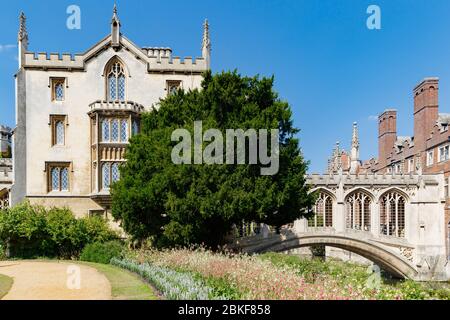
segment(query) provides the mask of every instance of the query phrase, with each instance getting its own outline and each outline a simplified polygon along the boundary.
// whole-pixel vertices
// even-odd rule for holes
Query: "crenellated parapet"
[[[386,174],[368,173],[366,174],[323,174],[325,175],[317,174],[312,174],[307,176],[307,183],[312,186],[316,186],[339,185],[339,184],[357,186],[405,186],[436,185],[440,184],[440,175],[432,174],[428,175],[410,174]]]

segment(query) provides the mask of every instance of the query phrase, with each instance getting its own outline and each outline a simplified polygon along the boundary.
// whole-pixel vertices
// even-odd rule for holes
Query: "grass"
[[[104,274],[111,284],[113,300],[157,300],[158,297],[153,288],[142,280],[138,276],[120,268],[110,265],[87,262],[78,262],[81,264],[96,268],[100,273]]]
[[[1,299],[8,293],[11,288],[13,283],[13,279],[4,275],[0,274],[0,299]]]

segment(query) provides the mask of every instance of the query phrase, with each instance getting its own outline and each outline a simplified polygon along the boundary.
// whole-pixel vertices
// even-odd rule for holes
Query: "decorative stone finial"
[[[205,19],[204,25],[204,29],[202,43],[202,56],[206,61],[209,70],[210,67],[211,49],[211,42],[209,28],[209,23],[207,19]]]
[[[24,42],[24,41],[28,42],[28,34],[26,24],[26,17],[24,13],[25,12],[21,12],[19,19],[20,23],[18,37],[18,41],[20,41]]]
[[[111,25],[112,47],[116,49],[121,47],[120,46],[120,30],[121,24],[118,15],[117,5],[115,1],[113,9],[113,13]]]
[[[357,126],[357,122],[354,122],[353,125],[352,143],[352,147],[359,147],[358,130]]]

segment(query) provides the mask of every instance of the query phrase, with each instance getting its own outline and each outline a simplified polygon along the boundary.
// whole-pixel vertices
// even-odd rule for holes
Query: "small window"
[[[65,192],[69,191],[70,187],[70,163],[65,163],[63,164],[47,164],[48,182],[48,192]]]
[[[181,83],[182,85],[182,82],[178,80],[168,80],[167,83],[167,89],[168,95],[172,95],[172,94],[176,93],[176,91],[182,88]]]
[[[52,97],[52,101],[61,102],[65,100],[65,94],[66,82],[65,78],[53,78],[51,79]]]
[[[429,166],[433,165],[434,161],[434,154],[433,150],[429,151],[427,153],[427,166]]]
[[[447,146],[440,147],[439,150],[439,161],[441,162],[449,160],[449,155],[450,157],[449,150],[449,145],[445,145]]]
[[[65,115],[51,115],[50,118],[50,122],[52,134],[51,138],[52,140],[52,146],[63,146],[65,145],[66,137],[66,128],[67,124],[66,117]]]

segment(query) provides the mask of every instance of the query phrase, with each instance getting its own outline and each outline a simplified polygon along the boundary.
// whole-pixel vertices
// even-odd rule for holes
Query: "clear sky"
[[[450,112],[450,0],[284,0],[229,0],[169,1],[118,0],[119,14],[122,24],[122,32],[140,46],[169,46],[177,56],[200,56],[203,18],[208,18],[211,25],[212,47],[212,67],[214,72],[237,69],[244,75],[274,75],[277,89],[281,98],[289,101],[293,109],[295,125],[301,129],[299,136],[306,159],[311,161],[310,172],[321,172],[325,169],[327,158],[338,139],[345,149],[349,149],[353,121],[359,122],[361,158],[365,159],[377,155],[377,122],[375,116],[387,108],[395,108],[399,111],[398,135],[412,135],[413,88],[423,77],[440,76],[440,112]],[[22,9],[27,15],[31,52],[83,52],[110,32],[113,0],[92,1],[78,0],[52,0],[30,1],[2,1],[0,15],[0,123],[14,126],[14,74],[17,70],[17,47],[11,46],[16,44],[19,14]],[[366,27],[367,7],[376,3],[381,9],[381,30],[370,30]],[[66,28],[67,7],[74,4],[81,8],[81,30],[70,30]]]

